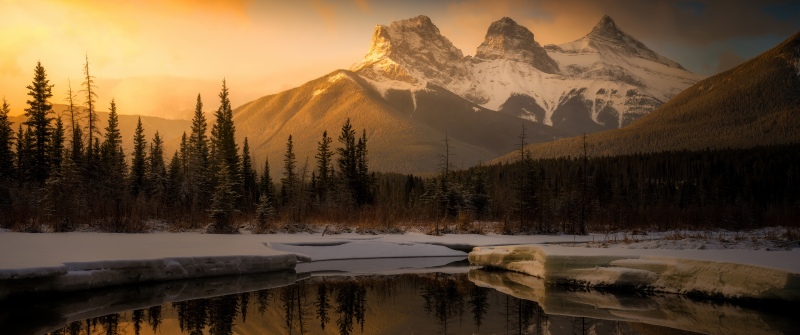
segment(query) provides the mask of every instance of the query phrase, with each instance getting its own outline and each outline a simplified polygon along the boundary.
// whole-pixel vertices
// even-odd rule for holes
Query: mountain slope
[[[800,58],[800,32],[777,46],[734,68],[699,82],[679,94],[662,106],[625,128],[607,131],[586,136],[591,155],[615,155],[672,150],[700,150],[708,148],[739,148],[800,142]],[[543,144],[529,145],[529,150],[534,157],[576,156],[581,154],[582,138],[570,138]],[[514,152],[500,157],[499,161],[514,160]]]
[[[349,118],[357,131],[367,130],[370,167],[377,170],[403,172],[432,172],[438,169],[438,155],[443,152],[445,136],[449,137],[451,149],[455,154],[451,159],[458,166],[467,166],[491,159],[513,148],[514,138],[523,122],[531,129],[532,137],[541,141],[564,137],[565,135],[550,128],[484,109],[433,84],[415,92],[392,90],[378,92],[364,79],[350,71],[338,70],[296,88],[255,100],[236,109],[234,115],[238,139],[248,138],[257,161],[269,156],[275,171],[279,171],[289,134],[293,136],[295,152],[300,165],[309,160],[309,171],[314,168],[317,145],[325,129],[334,140],[334,147],[340,146],[336,139],[345,120]]]

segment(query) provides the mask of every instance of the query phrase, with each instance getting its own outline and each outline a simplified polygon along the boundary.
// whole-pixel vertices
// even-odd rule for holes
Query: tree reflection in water
[[[461,283],[456,276],[436,273],[431,277],[425,277],[420,293],[424,301],[424,305],[426,312],[434,317],[436,322],[439,327],[438,332],[442,334],[447,334],[448,330],[448,320],[453,317],[462,315],[464,310],[464,300],[459,288]]]
[[[500,317],[505,318],[505,333],[542,333],[546,316],[536,303],[504,295],[498,297],[496,291],[472,284],[464,274],[426,274],[420,275],[341,277],[314,278],[283,287],[172,303],[167,305],[147,307],[123,313],[116,313],[68,324],[52,335],[105,335],[152,333],[173,332],[161,329],[164,317],[175,318],[181,333],[191,335],[232,335],[236,324],[258,323],[264,320],[278,328],[271,330],[287,334],[299,335],[322,333],[334,321],[338,335],[364,334],[368,301],[378,310],[392,304],[411,304],[412,311],[422,306],[431,323],[416,325],[425,332],[435,332],[441,334],[464,331],[463,325],[455,324],[466,313],[471,314],[472,333],[478,333],[489,315],[493,315],[493,328],[499,326]],[[375,315],[378,328],[396,318],[392,315]],[[257,313],[259,317],[253,317],[251,313]],[[407,294],[415,291],[417,296]]]

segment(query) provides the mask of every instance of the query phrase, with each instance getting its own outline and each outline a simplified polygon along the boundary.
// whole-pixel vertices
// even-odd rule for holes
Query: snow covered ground
[[[257,235],[251,234],[219,235],[192,233],[113,234],[88,232],[39,234],[0,232],[0,296],[19,291],[71,291],[134,283],[216,276],[256,273],[293,269],[298,261],[316,261],[311,265],[304,265],[302,272],[357,272],[396,271],[409,268],[420,268],[407,261],[377,262],[331,262],[336,260],[429,257],[439,257],[438,263],[422,262],[428,266],[439,266],[466,258],[466,252],[452,249],[468,250],[477,245],[519,244],[532,242],[565,241],[565,237],[551,236],[538,237],[514,236],[455,235],[436,237],[416,233],[377,236],[352,234],[322,235],[309,233]]]
[[[561,283],[599,287],[623,287],[683,294],[701,294],[734,298],[764,298],[800,301],[800,249],[777,251],[734,249],[708,250],[698,249],[639,249],[625,248],[618,245],[602,248],[594,248],[583,246],[541,245],[520,245],[483,248],[476,248],[469,256],[470,263],[515,271],[541,278],[550,283]]]
[[[568,281],[591,285],[630,285],[677,293],[699,292],[735,297],[775,297],[799,300],[800,249],[792,250],[786,242],[768,242],[777,233],[761,231],[727,237],[729,233],[704,233],[711,237],[701,244],[690,239],[704,237],[699,233],[651,233],[646,235],[598,234],[584,236],[562,235],[519,236],[454,234],[434,236],[417,233],[376,235],[303,233],[258,235],[254,234],[220,235],[189,233],[113,234],[88,232],[39,234],[0,232],[0,296],[19,291],[69,291],[133,283],[277,271],[289,269],[313,275],[421,272],[433,271],[464,272],[468,269],[459,263],[473,247],[483,247],[470,255],[473,264],[495,266],[538,276],[553,281]],[[485,248],[485,246],[524,245],[517,247]],[[768,247],[785,251],[767,251]]]

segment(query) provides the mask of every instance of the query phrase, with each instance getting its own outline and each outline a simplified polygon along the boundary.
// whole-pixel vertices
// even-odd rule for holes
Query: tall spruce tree
[[[241,160],[242,180],[244,203],[247,210],[252,210],[253,205],[257,199],[258,188],[257,184],[255,168],[253,166],[247,137],[245,137],[243,147]]]
[[[286,152],[284,156],[284,166],[283,177],[281,180],[281,194],[283,203],[288,204],[293,202],[296,191],[298,180],[296,169],[296,158],[294,153],[292,136],[289,135],[286,147]]]
[[[8,116],[10,112],[10,106],[4,97],[3,99],[2,106],[0,106],[0,181],[4,181],[14,177],[14,161],[13,146],[15,137],[11,126],[11,122]]]
[[[360,204],[372,203],[372,188],[373,182],[369,172],[367,156],[368,151],[367,146],[367,142],[366,129],[362,130],[362,135],[356,146],[356,159],[357,157],[356,166],[356,195],[357,203]]]
[[[49,100],[52,96],[52,89],[53,85],[50,85],[44,67],[38,61],[34,71],[34,78],[32,84],[27,87],[30,100],[26,100],[29,107],[25,109],[25,115],[29,119],[24,123],[31,127],[34,135],[34,141],[31,159],[32,159],[31,174],[32,179],[39,182],[43,182],[48,177],[50,168],[50,145],[52,129],[51,122],[54,118],[52,116],[52,106]]]
[[[214,147],[216,158],[226,164],[226,170],[229,175],[229,179],[233,186],[234,191],[240,194],[241,184],[239,183],[240,165],[240,160],[238,154],[238,147],[235,140],[235,127],[232,118],[232,110],[227,85],[224,79],[222,89],[219,95],[220,101],[220,106],[215,114],[216,121],[212,128],[212,144]]]
[[[144,186],[146,171],[146,153],[147,145],[141,120],[139,116],[133,139],[134,148],[133,148],[131,166],[129,178],[130,178],[129,184],[131,191],[134,196],[138,195]]]
[[[163,143],[157,130],[149,147],[149,152],[147,156],[146,185],[147,193],[152,197],[163,200],[166,193],[167,185],[167,173],[164,158]]]
[[[269,200],[273,206],[276,204],[276,192],[274,184],[271,175],[269,162],[268,158],[265,159],[265,163],[259,182],[259,191],[260,195],[266,196],[266,200]]]
[[[340,175],[340,179],[346,189],[349,193],[349,198],[354,199],[356,195],[355,191],[357,188],[358,172],[357,161],[358,161],[356,145],[356,138],[355,131],[352,126],[349,117],[343,126],[338,139],[342,147],[336,149],[339,156],[337,159],[338,168],[338,172]]]
[[[318,151],[315,156],[317,159],[317,169],[318,171],[316,193],[320,200],[324,202],[327,198],[327,194],[331,186],[332,176],[332,163],[331,159],[333,154],[330,147],[332,140],[328,135],[327,131],[323,131],[321,142],[318,142]]]
[[[86,157],[87,163],[93,164],[96,158],[95,156],[98,152],[94,149],[100,146],[97,144],[99,136],[98,121],[95,109],[95,104],[97,97],[96,90],[98,89],[94,83],[95,77],[91,75],[89,66],[88,55],[86,55],[86,61],[84,65],[84,79],[82,92],[85,94],[85,107],[87,122],[87,135],[88,137]]]
[[[189,141],[190,157],[190,168],[189,176],[191,187],[193,202],[199,205],[205,205],[212,190],[212,185],[208,175],[211,171],[209,167],[209,147],[207,135],[207,122],[203,110],[203,105],[200,94],[198,94],[194,113]]]
[[[119,169],[124,167],[125,163],[125,158],[122,146],[122,138],[120,130],[116,104],[113,98],[110,104],[108,124],[105,130],[104,141],[101,147],[101,151],[104,163],[115,172],[124,171],[124,170]]]
[[[260,223],[262,229],[266,228],[266,224],[275,216],[275,191],[273,182],[270,173],[269,161],[266,159],[263,171],[258,185],[259,191],[258,205],[256,213],[258,222]]]
[[[102,199],[108,202],[112,210],[112,220],[113,226],[109,228],[118,231],[125,228],[121,227],[123,222],[122,202],[125,191],[124,187],[126,179],[126,164],[125,155],[122,148],[122,139],[120,131],[117,110],[115,100],[111,100],[108,124],[105,130],[104,141],[100,149],[101,155],[101,161],[98,177],[100,182]]]

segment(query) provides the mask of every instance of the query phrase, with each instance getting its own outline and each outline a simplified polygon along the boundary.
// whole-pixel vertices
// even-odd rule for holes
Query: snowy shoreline
[[[467,257],[466,251],[478,246],[470,256],[470,263],[508,269],[542,277],[548,281],[594,286],[625,285],[641,289],[678,293],[700,293],[727,297],[766,298],[800,300],[800,249],[773,251],[775,232],[752,232],[747,238],[755,244],[735,243],[727,246],[719,243],[722,237],[700,243],[690,239],[674,240],[671,234],[657,233],[636,237],[634,243],[609,244],[610,235],[488,235],[454,234],[435,236],[418,233],[375,235],[344,234],[326,235],[308,233],[259,235],[246,233],[231,235],[202,234],[197,232],[181,233],[118,234],[87,232],[33,234],[0,232],[0,298],[14,293],[85,290],[119,285],[207,277],[262,273],[286,270],[320,275],[339,274],[401,273],[405,271],[430,271]],[[612,235],[614,240],[629,239],[623,234]],[[436,271],[464,271],[442,268]],[[590,248],[600,242],[599,248]]]
[[[42,234],[4,233],[0,235],[0,297],[8,294],[26,292],[71,291],[100,288],[125,284],[154,282],[216,276],[223,276],[291,270],[302,256],[270,249],[255,241],[244,241],[228,235],[178,234],[118,234],[84,233]]]
[[[800,301],[800,251],[728,250],[685,250],[570,247],[546,245],[520,245],[516,246],[479,247],[469,254],[470,264],[514,271],[543,279],[547,283],[593,287],[613,287],[645,291],[685,294],[696,294],[736,299],[775,299],[793,301]]]

